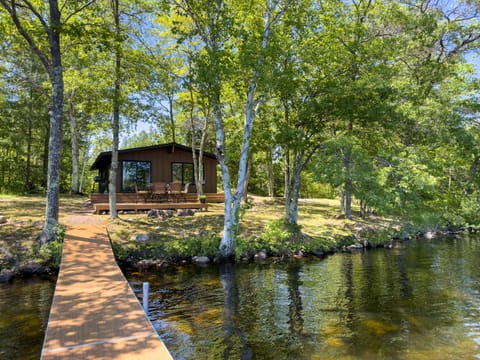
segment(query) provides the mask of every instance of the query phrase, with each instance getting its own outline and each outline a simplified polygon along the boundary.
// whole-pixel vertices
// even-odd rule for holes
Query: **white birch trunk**
[[[240,204],[244,193],[250,142],[252,130],[256,113],[259,105],[255,100],[255,92],[261,66],[265,57],[260,53],[250,84],[248,92],[247,99],[245,119],[243,127],[243,138],[239,162],[238,179],[235,194],[232,194],[228,169],[225,159],[225,137],[219,97],[215,99],[217,103],[214,107],[215,111],[217,140],[217,154],[221,166],[225,196],[225,208],[224,229],[219,248],[219,257],[225,259],[233,258],[235,256],[236,238],[239,226],[239,218]],[[272,21],[271,17],[278,3],[273,4],[270,0],[267,3],[267,10],[264,20],[264,29],[261,46],[262,50],[266,49],[270,36]]]
[[[247,168],[244,185],[244,192],[242,196],[242,200],[244,203],[247,202],[248,198],[248,187],[250,179],[251,172],[252,162],[253,161],[251,156],[249,156],[247,163]]]
[[[222,238],[219,247],[219,256],[222,258],[227,258],[232,257],[235,253],[235,239],[236,229],[234,229],[235,223],[235,218],[233,213],[234,199],[231,188],[230,174],[225,155],[225,136],[223,126],[223,118],[219,96],[218,93],[218,99],[215,95],[213,104],[214,110],[215,122],[217,142],[217,146],[216,150],[217,154],[217,158],[220,164],[222,175],[222,180],[225,197],[224,214],[224,224]]]

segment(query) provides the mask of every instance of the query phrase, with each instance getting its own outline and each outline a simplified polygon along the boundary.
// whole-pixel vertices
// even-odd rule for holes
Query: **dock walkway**
[[[117,265],[107,236],[105,227],[99,219],[91,214],[84,214],[69,217],[63,248],[61,267],[57,282],[41,356],[42,360],[73,359],[143,359],[172,359],[171,355],[159,337],[125,278]]]

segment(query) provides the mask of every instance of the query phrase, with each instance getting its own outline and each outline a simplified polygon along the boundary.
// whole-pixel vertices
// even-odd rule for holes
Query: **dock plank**
[[[103,225],[78,224],[68,226],[63,247],[61,267],[56,286],[51,311],[41,356],[42,360],[79,359],[173,359],[145,314],[133,291],[115,262],[113,253]]]

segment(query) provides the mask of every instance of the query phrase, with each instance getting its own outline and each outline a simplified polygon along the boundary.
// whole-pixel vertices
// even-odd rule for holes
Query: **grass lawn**
[[[0,215],[5,217],[9,220],[5,223],[0,225],[0,269],[4,267],[10,268],[16,264],[27,262],[39,254],[33,254],[37,243],[36,238],[42,230],[45,213],[45,208],[46,200],[44,196],[24,196],[0,195]],[[87,199],[79,196],[62,196],[60,203],[60,222],[64,222],[66,215],[70,212],[81,208]]]
[[[148,218],[145,213],[136,213],[121,214],[118,219],[111,221],[108,215],[95,215],[105,219],[115,250],[125,257],[132,251],[136,251],[137,257],[161,257],[166,253],[166,257],[171,259],[177,255],[184,257],[195,255],[213,255],[216,251],[223,227],[223,204],[209,204],[209,212],[197,212],[195,216],[175,217],[165,220],[158,218]],[[305,237],[301,245],[310,248],[317,246],[326,249],[338,245],[338,240],[347,238],[366,229],[371,232],[379,233],[398,228],[399,223],[393,219],[373,216],[364,219],[356,216],[350,221],[338,216],[338,201],[325,199],[303,199],[299,205],[299,224]],[[0,225],[0,267],[5,266],[5,260],[26,261],[36,243],[35,239],[42,229],[45,209],[45,198],[38,196],[4,196],[0,197],[0,213],[9,219],[7,223]],[[252,205],[242,211],[239,238],[244,250],[250,248],[254,250],[267,246],[277,247],[275,238],[278,234],[275,228],[269,230],[269,224],[284,217],[285,208],[282,200],[257,197],[253,197]],[[65,223],[65,218],[70,212],[84,208],[87,198],[78,196],[62,196],[60,206],[60,223]],[[140,234],[149,234],[150,240],[146,243],[137,242],[134,237]],[[269,239],[270,243],[266,244],[262,237]],[[269,236],[264,234],[270,230]]]
[[[121,214],[118,220],[108,222],[109,232],[113,243],[124,249],[129,248],[143,248],[135,239],[135,235],[148,234],[150,239],[146,247],[154,247],[170,254],[177,252],[186,256],[201,255],[213,255],[218,246],[218,238],[221,234],[223,229],[223,204],[209,204],[208,212],[198,212],[192,217],[175,217],[165,220],[157,218],[149,218],[144,214]],[[337,246],[340,239],[352,238],[354,234],[367,230],[371,233],[383,233],[400,228],[400,223],[394,219],[374,216],[363,218],[355,215],[351,221],[338,216],[338,201],[325,199],[304,199],[299,203],[299,223],[302,233],[306,235],[302,243],[297,248],[304,247],[308,249],[315,247],[326,249]],[[280,199],[274,199],[259,197],[253,197],[253,202],[251,207],[242,211],[239,237],[244,249],[249,247],[254,250],[270,245],[275,248],[275,239],[271,240],[269,245],[257,240],[265,235],[269,225],[273,222],[284,218],[285,210],[284,202]],[[147,253],[141,251],[138,257],[161,257],[159,252]],[[385,238],[373,240],[378,242],[389,240]],[[199,244],[202,248],[194,247],[191,242]]]

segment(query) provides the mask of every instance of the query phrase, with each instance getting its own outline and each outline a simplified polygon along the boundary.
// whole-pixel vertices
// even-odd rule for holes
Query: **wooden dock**
[[[171,355],[159,337],[125,278],[116,264],[104,225],[79,222],[67,227],[63,248],[61,267],[57,282],[41,356],[42,360],[73,359],[146,359],[172,359]],[[91,213],[90,218],[96,218]]]

